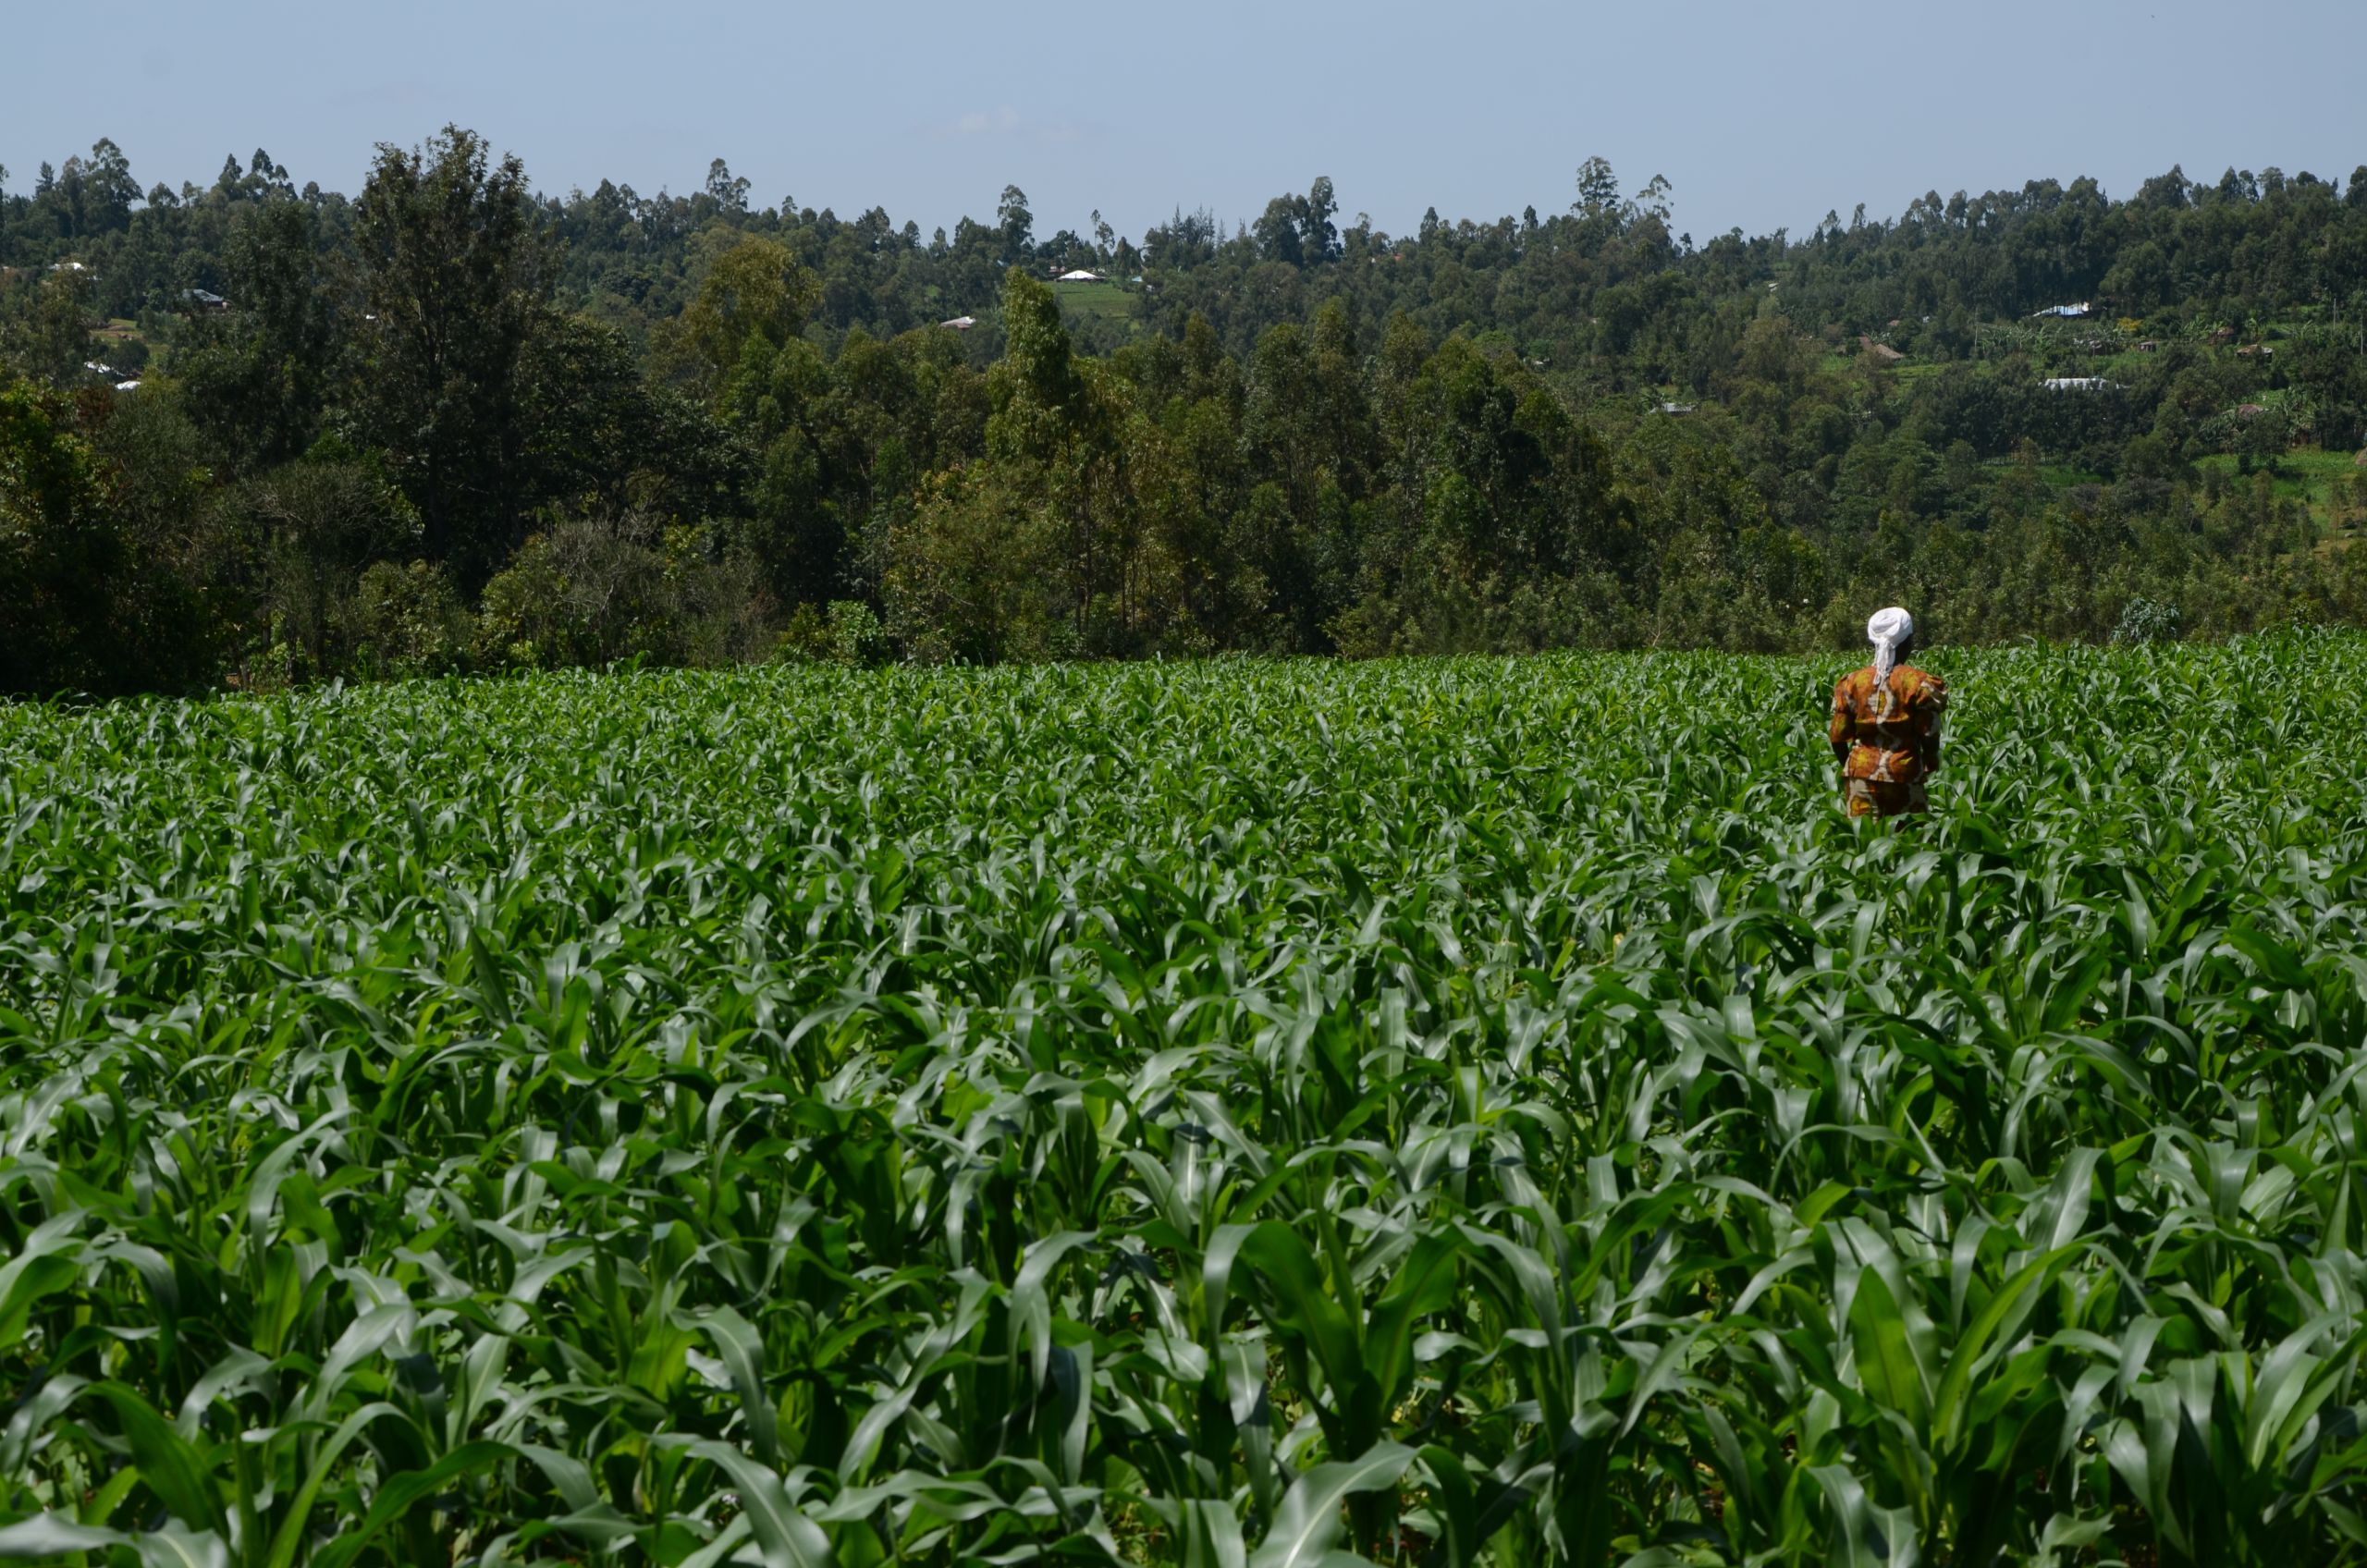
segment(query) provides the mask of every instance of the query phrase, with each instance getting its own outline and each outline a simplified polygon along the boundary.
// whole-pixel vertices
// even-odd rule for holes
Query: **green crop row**
[[[1840,817],[1822,729],[1834,664],[1693,655],[874,673],[803,668],[393,685],[275,698],[0,712],[0,1558],[181,1565],[1176,1562],[1219,1568],[1372,1563],[2331,1563],[2367,1557],[2366,795],[2361,775],[2367,639],[2294,634],[2221,647],[1942,655],[1955,700],[1932,819],[1896,832]]]

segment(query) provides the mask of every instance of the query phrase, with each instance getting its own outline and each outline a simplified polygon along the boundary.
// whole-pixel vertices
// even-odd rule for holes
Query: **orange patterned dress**
[[[1878,682],[1872,666],[1861,668],[1835,684],[1828,737],[1843,762],[1846,808],[1850,816],[1890,816],[1928,812],[1925,780],[1938,765],[1940,718],[1946,704],[1946,688],[1939,679],[1912,666],[1898,665],[1886,682]]]

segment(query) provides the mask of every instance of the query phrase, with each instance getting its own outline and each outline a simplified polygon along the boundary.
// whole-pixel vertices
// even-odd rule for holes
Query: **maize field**
[[[266,697],[0,711],[0,1558],[193,1568],[451,1564],[2323,1564],[2367,1560],[2367,638],[2290,631],[2214,647],[1940,651],[1953,702],[1932,818],[1894,829],[1843,818],[1823,723],[1842,661],[1681,655],[877,672],[806,668],[397,684]]]

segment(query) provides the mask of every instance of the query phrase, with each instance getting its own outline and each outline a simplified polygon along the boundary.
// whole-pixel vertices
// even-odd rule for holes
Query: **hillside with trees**
[[[1099,220],[1043,238],[1021,190],[950,230],[754,201],[719,158],[695,193],[538,192],[517,162],[455,127],[420,148],[384,146],[356,195],[303,186],[261,150],[209,186],[142,189],[111,141],[0,190],[0,691],[110,693],[644,659],[697,664],[779,657],[922,661],[1680,646],[1781,651],[1846,643],[1870,602],[1902,599],[1944,641],[2220,635],[2286,621],[2367,620],[2367,166],[2343,182],[2271,169],[2194,182],[2175,169],[2116,199],[2088,179],[1912,201],[1895,219],[1830,215],[1809,236],[1682,233],[1665,180],[1629,187],[1592,158],[1554,211],[1380,232],[1319,178],[1244,223],[1183,211],[1133,240]]]

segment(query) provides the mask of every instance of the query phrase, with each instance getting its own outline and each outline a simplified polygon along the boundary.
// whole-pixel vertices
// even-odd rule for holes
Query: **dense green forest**
[[[105,693],[616,660],[916,659],[1515,650],[1564,645],[1807,649],[1848,639],[1871,602],[1901,599],[1946,641],[2214,635],[2287,620],[2367,621],[2367,165],[2343,182],[2267,169],[2199,183],[2175,169],[2116,201],[2090,179],[1912,201],[1895,220],[1831,214],[1809,237],[1681,234],[1665,180],[1633,190],[1593,158],[1551,212],[1380,233],[1319,178],[1234,226],[1186,212],[1131,240],[1099,220],[1042,238],[1021,190],[948,231],[752,200],[720,159],[695,193],[536,192],[518,161],[454,127],[419,148],[383,147],[357,196],[303,187],[261,150],[204,188],[142,189],[112,141],[0,190],[0,690]]]

